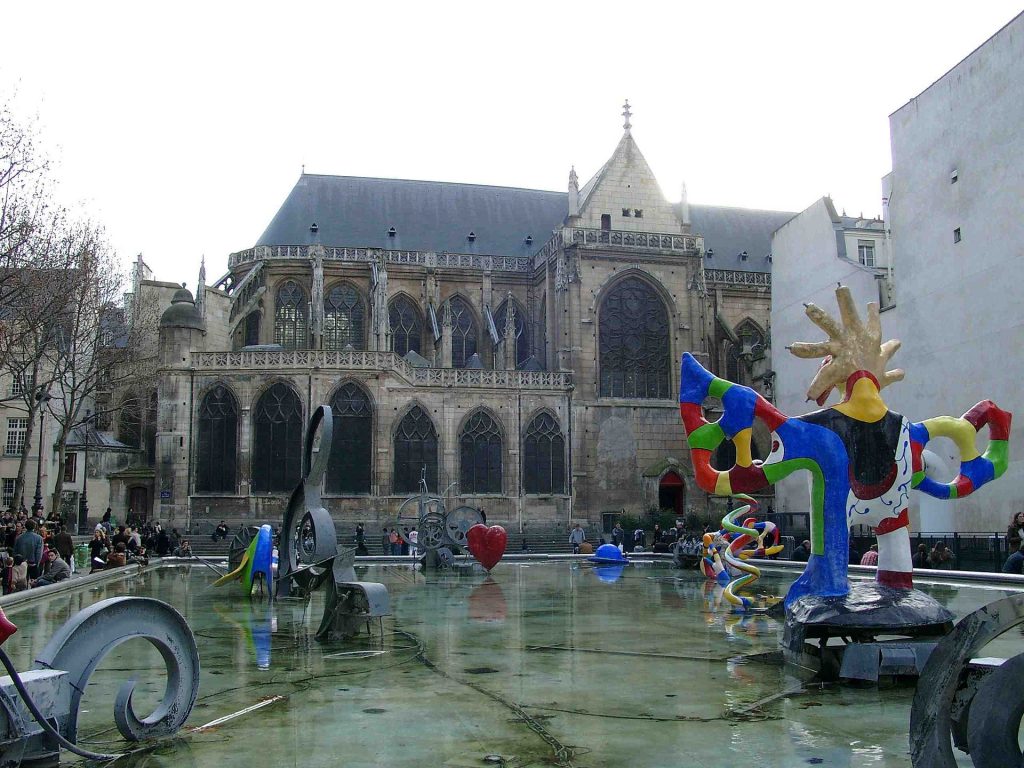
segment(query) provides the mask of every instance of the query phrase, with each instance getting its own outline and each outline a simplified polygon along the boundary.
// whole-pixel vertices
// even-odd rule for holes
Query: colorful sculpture
[[[735,523],[736,519],[758,507],[757,500],[744,494],[737,494],[737,498],[743,499],[747,503],[724,516],[722,520],[722,529],[714,533],[704,533],[701,567],[704,574],[725,588],[724,597],[732,605],[743,610],[751,609],[754,605],[752,599],[735,594],[737,590],[749,585],[760,578],[760,569],[746,561],[750,558],[760,558],[777,554],[783,550],[777,526],[771,521],[757,521],[752,517],[745,519],[742,526]]]
[[[256,584],[261,582],[269,594],[273,582],[272,567],[273,535],[271,526],[266,524],[259,528],[242,555],[239,565],[226,575],[214,582],[214,587],[237,579],[242,585],[246,596],[250,596]]]
[[[806,569],[786,594],[787,609],[803,595],[838,597],[847,595],[848,534],[851,523],[872,525],[877,535],[879,548],[877,580],[881,586],[907,590],[913,588],[907,505],[911,487],[942,499],[963,497],[1003,474],[1007,466],[1011,414],[984,400],[961,417],[936,417],[917,424],[888,409],[880,394],[882,388],[904,378],[903,370],[885,370],[900,344],[896,339],[882,343],[878,304],[869,303],[867,325],[862,323],[848,288],[840,286],[836,291],[841,323],[813,304],[806,304],[806,315],[828,335],[828,341],[792,344],[789,351],[801,358],[825,358],[808,388],[808,399],[823,405],[833,388],[843,386],[843,399],[837,405],[797,417],[788,417],[753,390],[713,376],[688,353],[681,360],[680,408],[698,484],[708,492],[726,496],[759,490],[801,469],[812,475],[810,532],[811,554]],[[942,435],[956,442],[962,458],[959,476],[944,485],[926,477],[921,453],[929,440]],[[751,455],[751,429],[758,418],[772,430],[772,450],[765,462],[755,462]],[[726,471],[711,466],[712,452],[726,439],[734,441],[737,463]],[[704,420],[702,404],[708,396],[722,399],[723,415],[715,424]],[[985,426],[989,428],[989,445],[981,456],[975,446],[975,433]]]
[[[478,522],[470,527],[466,535],[468,549],[475,559],[489,572],[494,568],[504,555],[507,545],[507,533],[503,527],[498,525],[487,526]]]

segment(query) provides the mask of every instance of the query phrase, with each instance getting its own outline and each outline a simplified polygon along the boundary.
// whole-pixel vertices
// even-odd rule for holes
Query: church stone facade
[[[303,473],[305,430],[311,411],[324,402],[334,408],[335,436],[322,498],[341,523],[387,524],[424,477],[432,492],[447,492],[452,503],[483,507],[489,520],[515,530],[560,527],[578,520],[600,525],[611,512],[645,513],[655,507],[703,512],[709,500],[694,484],[677,405],[679,356],[689,350],[719,373],[769,391],[770,235],[791,213],[691,205],[667,202],[631,133],[627,119],[624,135],[607,163],[581,188],[573,169],[566,193],[461,184],[303,174],[255,246],[230,255],[228,273],[208,287],[202,272],[197,298],[180,289],[160,320],[160,368],[152,516],[162,520],[252,522],[279,519],[292,489]]]

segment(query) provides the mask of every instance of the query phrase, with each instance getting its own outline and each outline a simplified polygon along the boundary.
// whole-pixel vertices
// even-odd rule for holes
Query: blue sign
[[[162,490],[160,493],[160,497],[162,500],[171,498],[172,494],[170,490]]]

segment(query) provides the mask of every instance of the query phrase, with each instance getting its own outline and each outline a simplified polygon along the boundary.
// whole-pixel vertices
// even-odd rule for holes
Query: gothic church
[[[160,320],[160,364],[153,464],[150,482],[151,516],[164,521],[259,522],[278,519],[304,469],[304,432],[312,409],[325,402],[334,409],[334,437],[323,492],[324,503],[343,526],[387,524],[424,476],[431,491],[447,492],[453,503],[483,507],[489,520],[514,531],[567,525],[580,520],[599,526],[620,510],[640,515],[655,507],[703,513],[709,500],[694,484],[677,404],[679,355],[688,350],[721,375],[769,391],[770,237],[791,213],[695,205],[667,202],[631,133],[627,107],[623,137],[606,163],[582,188],[572,170],[567,193],[466,184],[303,174],[255,246],[230,255],[228,274],[208,287],[202,274],[196,299],[185,289],[176,290]],[[135,290],[170,295],[169,284],[140,280]]]

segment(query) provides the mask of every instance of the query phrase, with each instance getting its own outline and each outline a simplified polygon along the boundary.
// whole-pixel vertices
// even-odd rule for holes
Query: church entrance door
[[[682,518],[685,498],[685,486],[681,477],[675,471],[670,471],[663,476],[659,484],[659,508],[671,510],[676,514],[677,518]]]

